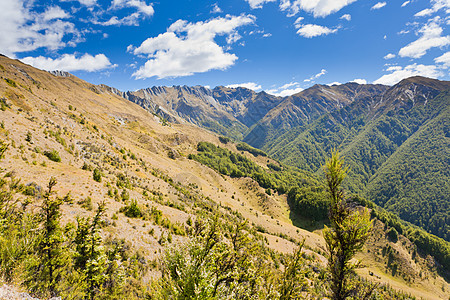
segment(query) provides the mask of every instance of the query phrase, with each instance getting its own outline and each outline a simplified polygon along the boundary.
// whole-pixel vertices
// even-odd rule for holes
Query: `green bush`
[[[93,171],[93,179],[98,182],[101,182],[102,176],[102,175],[99,169],[97,168],[96,167]]]
[[[143,215],[141,210],[139,206],[138,205],[136,200],[132,200],[129,204],[125,206],[120,209],[120,212],[122,212],[126,215],[125,216],[132,218],[139,218]]]
[[[392,227],[387,231],[387,235],[389,239],[389,240],[395,243],[398,241],[398,233],[396,229]]]
[[[61,162],[61,159],[58,151],[54,150],[50,150],[52,151],[46,151],[45,150],[44,155],[48,157],[48,159],[49,159],[55,162]]]

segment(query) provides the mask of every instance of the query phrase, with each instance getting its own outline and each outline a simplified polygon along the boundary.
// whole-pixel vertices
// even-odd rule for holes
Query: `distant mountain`
[[[331,86],[323,85],[316,85],[297,94],[285,98],[278,106],[274,108],[255,125],[249,133],[245,136],[244,141],[255,147],[268,149],[275,138],[295,127],[307,125],[319,117],[325,114],[344,107],[356,101],[367,99],[371,100],[385,91],[389,87],[381,85],[360,85],[356,83],[346,83],[348,84]]]
[[[245,132],[269,112],[273,108],[281,102],[282,98],[271,95],[264,92],[257,93],[249,89],[240,87],[236,88],[229,88],[221,86],[211,89],[200,86],[174,86],[172,87],[153,87],[132,92],[123,92],[110,88],[114,92],[119,95],[172,122],[178,123],[186,121],[206,128],[220,134],[229,136],[241,140]]]

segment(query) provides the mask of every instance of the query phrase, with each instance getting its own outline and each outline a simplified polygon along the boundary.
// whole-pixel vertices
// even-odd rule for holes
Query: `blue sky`
[[[42,69],[68,71],[83,79],[96,84],[102,83],[124,90],[133,90],[158,85],[203,85],[213,87],[220,85],[238,85],[283,96],[297,92],[316,84],[327,84],[348,82],[394,84],[403,78],[419,75],[450,81],[450,0],[401,0],[397,1],[359,0],[230,0],[223,1],[165,0],[63,0],[59,1],[19,0],[0,0],[0,52]]]

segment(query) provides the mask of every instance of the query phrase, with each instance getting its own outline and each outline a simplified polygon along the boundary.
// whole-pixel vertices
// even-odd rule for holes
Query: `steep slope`
[[[164,118],[171,122],[189,122],[206,128],[223,135],[227,135],[240,140],[249,127],[261,119],[267,112],[280,103],[281,98],[273,96],[263,92],[257,93],[251,90],[244,88],[229,88],[221,86],[211,89],[200,86],[175,86],[171,87],[154,87],[140,90],[133,92],[123,92],[114,91],[119,95]]]
[[[437,235],[450,241],[450,112],[450,91],[442,93],[434,99],[429,101],[427,105],[434,107],[433,111],[438,115],[425,123],[390,156],[370,179],[365,190],[366,195],[385,208],[396,213],[402,218],[420,226]]]
[[[372,99],[380,94],[388,88],[382,85],[361,85],[354,83],[349,83],[342,85],[335,85],[331,86],[323,85],[316,85],[308,89],[284,99],[282,103],[273,109],[256,124],[249,133],[245,136],[244,141],[253,146],[259,148],[266,150],[271,149],[277,142],[273,140],[291,129],[309,124],[319,117],[328,113],[344,107],[356,101],[367,99]]]
[[[421,225],[439,236],[448,238],[448,229],[436,223],[445,222],[447,217],[442,214],[450,201],[448,190],[445,180],[450,180],[446,172],[439,174],[431,169],[443,170],[446,162],[446,151],[427,151],[425,157],[415,148],[418,144],[437,149],[444,150],[447,146],[445,138],[435,138],[436,132],[424,129],[433,124],[444,126],[443,120],[450,117],[448,110],[449,105],[448,94],[442,91],[450,89],[450,83],[419,77],[413,77],[402,81],[378,97],[361,99],[341,109],[325,115],[306,127],[297,127],[277,139],[268,153],[284,162],[314,172],[319,170],[323,161],[332,148],[339,148],[345,155],[351,166],[349,186],[354,192],[364,192],[369,181],[377,177],[377,173],[382,165],[395,161],[390,159],[400,148],[409,153],[417,153],[416,162],[420,165],[431,164],[428,168],[421,172],[423,181],[410,182],[408,195],[419,205],[409,207],[410,211],[415,211],[409,218],[405,210],[399,210],[403,217],[418,225]],[[397,200],[407,194],[386,193],[382,198],[379,193],[374,194],[367,190],[366,196],[383,206],[387,201],[394,212],[395,205],[389,199],[390,195]],[[423,185],[434,186],[439,185],[434,192],[422,192]],[[423,220],[413,217],[420,212],[426,212],[426,216]],[[414,200],[412,195],[428,195],[420,200]],[[382,181],[376,181],[376,184],[381,184],[380,189],[386,191]],[[385,165],[384,170],[390,169],[394,174],[396,169]],[[404,188],[399,182],[395,182],[398,190]],[[415,143],[408,140],[415,137]],[[439,221],[432,218],[436,215]],[[442,200],[432,200],[436,197]],[[372,183],[371,191],[375,188]],[[399,205],[405,208],[405,204]]]

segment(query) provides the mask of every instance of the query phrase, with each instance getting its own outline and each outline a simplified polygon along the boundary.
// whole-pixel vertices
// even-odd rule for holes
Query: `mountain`
[[[314,172],[319,171],[323,161],[333,148],[339,148],[346,157],[351,167],[348,186],[352,191],[361,193],[378,204],[398,214],[404,219],[423,227],[431,232],[449,240],[450,233],[448,224],[450,207],[448,160],[449,155],[448,122],[450,118],[450,83],[421,77],[413,77],[404,80],[373,98],[361,99],[333,112],[324,115],[306,126],[299,126],[278,137],[271,145],[262,147],[274,157],[286,163]]]
[[[388,88],[382,85],[361,85],[354,83],[349,83],[342,85],[335,85],[331,86],[323,85],[315,85],[297,94],[285,98],[281,103],[266,114],[252,129],[243,140],[252,146],[266,150],[271,148],[274,139],[294,128],[307,125],[319,117],[323,115],[346,106],[356,101],[369,101],[378,96]]]
[[[248,129],[263,117],[269,111],[280,103],[281,98],[263,92],[257,93],[249,89],[240,87],[236,88],[229,88],[221,86],[211,89],[200,86],[175,86],[171,87],[154,87],[140,90],[133,92],[122,92],[111,89],[119,95],[164,118],[170,122],[189,122],[203,127],[223,135],[227,135],[240,140]]]
[[[406,142],[426,124],[436,118],[445,118],[448,114],[440,104],[438,95],[449,89],[450,83],[417,76],[403,80],[394,86],[350,83],[339,85],[315,85],[297,94],[283,98],[272,96],[264,92],[257,93],[245,88],[235,88],[217,87],[213,89],[197,86],[154,87],[133,92],[117,93],[170,122],[188,122],[247,143],[266,152],[283,163],[312,172],[318,172],[332,148],[339,148],[346,156],[351,165],[349,187],[351,191],[361,193],[381,205],[400,214],[403,218],[449,240],[448,211],[449,200],[445,182],[449,177],[445,171],[442,176],[435,172],[423,173],[428,179],[409,186],[408,198],[415,209],[407,208],[406,193],[387,193],[382,198],[372,182],[378,177],[378,171],[385,173],[393,159],[397,150],[415,153],[414,149],[404,150],[418,143]],[[437,171],[445,169],[443,155],[446,151],[436,152],[431,162],[417,153],[419,162],[429,161]],[[439,182],[439,187],[424,193],[420,192],[421,184]],[[445,150],[446,139],[431,139],[434,147]],[[422,134],[420,145],[427,139]],[[383,185],[378,188],[385,191]],[[423,195],[420,201],[417,195]]]

